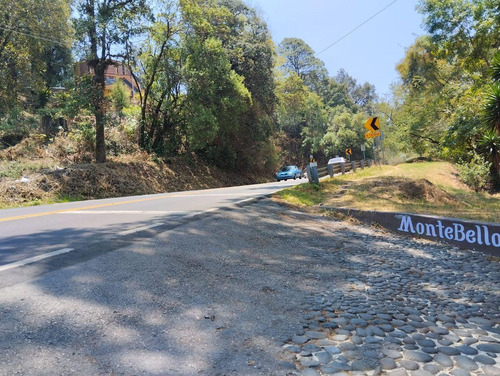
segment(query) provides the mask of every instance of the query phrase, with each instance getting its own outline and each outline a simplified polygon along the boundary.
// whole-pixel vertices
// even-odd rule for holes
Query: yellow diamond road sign
[[[373,117],[369,119],[368,120],[364,125],[364,126],[369,132],[373,132],[380,131],[379,117]]]
[[[372,138],[379,137],[381,136],[381,132],[379,131],[372,131],[365,133],[365,138]]]

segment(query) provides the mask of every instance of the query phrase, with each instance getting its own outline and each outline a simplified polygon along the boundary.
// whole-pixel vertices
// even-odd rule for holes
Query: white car
[[[332,164],[344,162],[345,164],[346,160],[346,159],[342,157],[334,157],[336,158],[331,158],[328,162],[329,165]]]

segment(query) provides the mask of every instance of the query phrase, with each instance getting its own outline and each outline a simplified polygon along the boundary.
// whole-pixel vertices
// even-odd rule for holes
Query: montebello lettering
[[[421,235],[425,235],[429,237],[433,237],[461,242],[466,242],[470,244],[486,245],[488,246],[492,245],[498,248],[500,247],[500,233],[491,233],[486,225],[474,225],[474,228],[466,230],[465,226],[460,223],[453,223],[449,226],[443,225],[442,220],[436,220],[437,224],[430,223],[414,222],[412,217],[408,215],[403,215],[401,218],[401,222],[398,231]]]

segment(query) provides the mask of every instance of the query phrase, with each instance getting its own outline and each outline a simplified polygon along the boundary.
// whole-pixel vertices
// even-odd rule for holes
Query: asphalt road
[[[104,251],[107,243],[116,243],[118,239],[125,239],[143,232],[175,227],[194,217],[202,215],[214,210],[239,204],[245,201],[268,195],[278,190],[307,181],[300,179],[272,183],[225,188],[106,199],[11,209],[0,210],[0,272],[35,263],[64,254],[79,254],[84,259],[100,253],[99,249]]]

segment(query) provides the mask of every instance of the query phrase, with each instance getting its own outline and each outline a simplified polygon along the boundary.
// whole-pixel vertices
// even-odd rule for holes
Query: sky
[[[317,57],[324,62],[330,76],[334,76],[342,68],[360,83],[368,82],[375,85],[378,94],[382,97],[390,93],[390,85],[399,79],[395,66],[404,58],[406,49],[420,36],[425,33],[421,25],[424,17],[415,10],[418,0],[398,0],[393,4],[351,34],[322,53],[320,52],[387,6],[395,0],[247,0],[246,3],[259,11],[262,18],[266,21],[274,41],[277,44],[287,37],[299,38],[303,40],[317,53]]]

